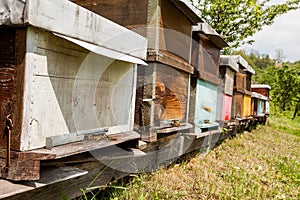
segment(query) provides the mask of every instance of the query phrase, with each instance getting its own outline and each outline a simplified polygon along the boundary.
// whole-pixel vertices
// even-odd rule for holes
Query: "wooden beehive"
[[[252,97],[252,114],[255,115],[260,116],[269,115],[270,113],[270,103],[269,105],[270,98],[269,96],[271,88],[269,85],[265,84],[253,84],[251,85]]]
[[[126,133],[132,133],[133,138],[138,136],[133,132],[134,122],[134,107],[136,87],[137,64],[145,64],[141,59],[145,59],[147,42],[145,38],[125,28],[68,1],[54,0],[30,0],[18,5],[27,10],[26,14],[21,13],[23,22],[19,22],[10,27],[3,25],[10,25],[12,21],[1,24],[0,35],[2,39],[0,43],[0,56],[1,60],[0,73],[0,130],[8,140],[1,140],[0,155],[1,176],[15,180],[39,179],[39,161],[43,159],[51,159],[89,150],[89,147],[66,148],[63,155],[58,155],[52,150],[41,150],[45,147],[50,149],[57,146],[85,140],[88,135],[95,134],[115,135]],[[13,129],[8,131],[9,122],[13,123]],[[120,42],[115,44],[107,41],[120,40]],[[112,34],[118,34],[112,38]]]
[[[266,102],[268,101],[268,97],[265,96],[255,92],[252,92],[252,99],[251,115],[253,115],[255,117],[264,117],[266,113]]]
[[[220,67],[219,69],[220,73],[223,83],[223,89],[221,94],[222,96],[223,104],[221,120],[228,121],[231,119],[232,101],[233,92],[234,78],[236,72],[238,72],[238,65],[234,57],[230,56],[226,56],[222,55],[220,61]]]
[[[155,0],[151,1],[145,0],[138,1],[130,0],[116,0],[112,1],[108,0],[74,0],[74,2],[87,8],[109,19],[133,30],[147,37],[148,41],[148,53],[147,57],[148,67],[138,67],[137,95],[135,119],[135,125],[140,132],[144,141],[155,141],[157,137],[157,133],[167,133],[189,128],[188,119],[189,92],[190,84],[190,76],[194,71],[190,64],[191,34],[192,26],[202,21],[198,14],[189,3],[185,1]]]
[[[236,117],[243,118],[247,117],[251,115],[251,78],[254,73],[255,75],[255,72],[247,62],[244,58],[238,55],[239,56],[234,56],[235,59],[239,66],[239,71],[235,74],[233,99],[232,116],[234,118]]]
[[[201,23],[193,27],[193,45],[191,55],[192,55],[191,60],[192,65],[195,67],[195,72],[192,77],[191,84],[191,92],[190,115],[190,121],[195,124],[196,128],[195,130],[197,133],[211,129],[213,127],[218,127],[219,125],[216,121],[220,117],[223,105],[221,98],[220,92],[221,86],[221,78],[219,72],[220,49],[227,46],[226,42],[222,39],[220,35],[215,32],[209,25],[205,23]]]

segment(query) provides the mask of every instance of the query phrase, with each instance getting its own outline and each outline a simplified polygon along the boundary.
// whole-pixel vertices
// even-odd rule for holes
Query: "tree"
[[[251,36],[262,29],[263,26],[267,25],[271,25],[276,17],[288,12],[288,11],[299,8],[300,0],[289,0],[282,4],[271,4],[272,0],[191,0],[194,4],[200,11],[202,13],[202,17],[220,34],[226,36],[226,40],[230,45],[231,48],[236,48],[245,43],[251,43],[255,41],[248,39]]]
[[[276,61],[280,63],[283,62],[284,58],[285,60],[284,50],[282,49],[275,49],[275,57]]]
[[[273,104],[280,109],[281,112],[288,110],[294,110],[294,115],[295,117],[299,109],[300,97],[300,69],[292,66],[283,65],[285,66],[278,68],[274,66],[271,66],[264,70],[260,76],[260,82],[263,83],[268,84],[272,87],[271,94]]]

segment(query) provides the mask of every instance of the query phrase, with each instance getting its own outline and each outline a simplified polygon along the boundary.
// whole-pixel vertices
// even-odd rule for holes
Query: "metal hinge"
[[[11,114],[9,114],[8,116],[7,114],[6,121],[6,125],[5,132],[7,136],[7,147],[6,151],[7,150],[6,164],[6,168],[7,170],[10,166],[11,156],[11,132],[13,128],[13,123],[11,118]]]

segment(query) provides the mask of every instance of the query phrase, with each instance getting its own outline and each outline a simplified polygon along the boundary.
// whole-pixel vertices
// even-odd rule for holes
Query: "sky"
[[[282,49],[285,57],[284,61],[288,61],[293,62],[300,60],[300,9],[293,11],[289,11],[288,13],[276,18],[274,23],[270,26],[265,26],[261,31],[257,33],[252,37],[255,41],[251,46],[249,45],[242,46],[241,49],[243,49],[247,52],[251,52],[251,50],[257,51],[261,54],[266,54],[270,55],[270,57],[274,58],[276,54],[275,53],[275,49]]]

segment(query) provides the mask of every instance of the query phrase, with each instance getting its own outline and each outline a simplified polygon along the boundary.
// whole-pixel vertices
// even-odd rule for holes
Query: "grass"
[[[198,154],[197,152],[187,155],[178,162],[152,173],[136,175],[120,180],[111,187],[100,193],[97,199],[125,200],[130,199],[134,200],[153,199],[300,199],[300,121],[299,117],[293,121],[282,117],[283,118],[271,118],[266,126],[260,126],[251,133],[246,132],[232,139],[227,140],[207,154]]]

